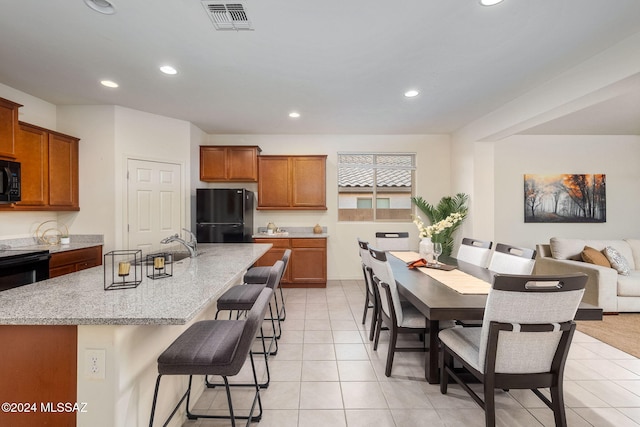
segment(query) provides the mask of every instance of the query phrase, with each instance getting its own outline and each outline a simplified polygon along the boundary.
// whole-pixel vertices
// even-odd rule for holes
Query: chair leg
[[[284,294],[282,288],[283,287],[279,287],[280,294],[281,298],[282,306],[281,310],[280,319],[281,321],[285,321],[286,319],[286,311]]]
[[[484,382],[484,395],[485,423],[486,427],[495,427],[495,390],[492,382]]]
[[[369,296],[368,292],[365,291],[365,302],[364,307],[362,320],[362,324],[364,325],[366,321],[366,317],[369,306]]]
[[[157,399],[160,383],[160,382],[162,375],[158,375],[155,388],[154,394],[151,411],[149,427],[153,427],[153,423],[156,405],[157,403]]]
[[[380,333],[381,328],[382,320],[380,312],[378,314],[378,318],[376,326],[376,332],[374,341],[374,345],[373,350],[376,351],[378,346]]]
[[[449,375],[447,369],[453,366],[453,357],[447,350],[443,345],[441,368],[440,388],[441,394],[446,394],[448,389]]]
[[[373,342],[377,322],[378,316],[378,308],[376,304],[374,302],[372,314],[370,331],[369,336],[369,340]]]
[[[552,400],[552,405],[551,409],[553,410],[555,422],[556,427],[567,427],[567,422],[564,403],[563,394],[563,388],[561,380],[556,387],[551,387],[550,389]]]
[[[385,373],[386,377],[390,377],[394,358],[397,339],[397,331],[395,327],[390,327],[390,339],[387,358]]]

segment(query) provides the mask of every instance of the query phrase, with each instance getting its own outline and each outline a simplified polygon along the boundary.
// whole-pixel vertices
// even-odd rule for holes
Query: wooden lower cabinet
[[[281,281],[283,287],[326,287],[327,277],[327,261],[326,238],[256,238],[254,243],[270,243],[274,246],[256,262],[256,266],[272,266],[277,260],[281,259],[286,249],[291,249],[292,253],[287,270]]]
[[[51,256],[49,264],[49,272],[50,278],[56,277],[94,267],[102,264],[102,245],[92,247],[53,253]]]
[[[76,426],[77,412],[58,411],[58,403],[68,403],[73,404],[78,401],[77,394],[77,326],[25,325],[0,325],[0,339],[3,344],[0,354],[1,361],[0,366],[0,401],[15,404],[0,412],[0,426],[24,427],[43,426]]]

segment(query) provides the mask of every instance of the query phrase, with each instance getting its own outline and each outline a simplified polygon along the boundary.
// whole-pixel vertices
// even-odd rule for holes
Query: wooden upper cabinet
[[[49,205],[54,208],[62,210],[79,210],[79,165],[78,154],[79,148],[78,139],[66,135],[55,133],[49,133]]]
[[[326,209],[326,156],[316,156],[312,157],[294,157],[290,158],[292,182],[292,197],[291,201],[292,207],[299,208],[315,208],[322,207]]]
[[[258,180],[258,160],[261,149],[257,146],[200,146],[200,180],[210,182],[254,182]]]
[[[6,158],[13,159],[16,157],[15,150],[15,137],[14,137],[18,124],[18,110],[21,105],[5,99],[0,98],[0,158]]]
[[[286,156],[260,156],[259,161],[258,200],[258,209],[286,209],[290,207],[290,195],[291,179],[289,171],[289,158]]]
[[[20,123],[16,135],[16,156],[21,162],[21,200],[17,205],[21,207],[44,207],[48,205],[49,183],[48,173],[49,167],[48,153],[49,153],[48,139],[49,133],[45,130],[26,123]]]
[[[14,209],[19,210],[41,210],[74,211],[79,210],[79,139],[20,121],[16,135],[16,160],[21,163],[21,201],[15,204]]]
[[[321,155],[308,156],[259,156],[258,204],[258,209],[311,210],[326,210],[326,155]]]

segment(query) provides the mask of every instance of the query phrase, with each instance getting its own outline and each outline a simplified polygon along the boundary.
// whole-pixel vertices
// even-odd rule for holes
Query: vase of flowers
[[[432,242],[441,242],[443,249],[442,255],[447,256],[451,255],[453,247],[453,240],[452,236],[455,231],[462,223],[467,214],[468,210],[466,204],[469,196],[464,193],[458,193],[453,197],[447,196],[442,198],[437,205],[433,205],[427,202],[421,197],[416,197],[412,198],[412,202],[423,212],[429,222],[434,226],[440,224],[440,225],[431,230],[429,237]],[[455,221],[450,217],[453,213],[460,214],[458,219],[456,215]],[[426,228],[419,217],[417,217],[423,228]]]
[[[449,246],[448,251],[445,251],[445,245],[450,242],[452,246],[451,232],[447,233],[447,231],[455,230],[464,218],[464,215],[458,212],[454,212],[442,220],[428,226],[425,226],[420,216],[414,216],[413,222],[417,227],[419,231],[419,237],[424,240],[425,238],[430,240],[433,243],[440,243],[442,246],[442,254],[449,256],[453,247]],[[433,254],[433,245],[431,245],[431,251]]]

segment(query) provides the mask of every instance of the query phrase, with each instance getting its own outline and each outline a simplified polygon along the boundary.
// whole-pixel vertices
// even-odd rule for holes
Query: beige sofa
[[[615,240],[589,240],[553,237],[548,244],[537,244],[537,255],[534,272],[536,274],[561,274],[573,272],[583,272],[589,276],[583,301],[601,307],[605,313],[626,312],[640,312],[640,240],[633,239]],[[629,275],[618,274],[615,269],[581,261],[581,253],[586,245],[600,251],[609,245],[617,250],[626,260],[631,270]]]

